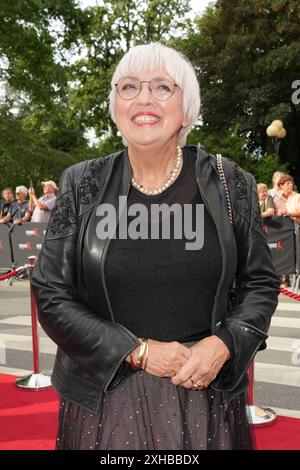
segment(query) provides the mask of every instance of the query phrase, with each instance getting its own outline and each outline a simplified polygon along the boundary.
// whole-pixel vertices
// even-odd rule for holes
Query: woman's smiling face
[[[142,83],[140,92],[134,99],[127,100],[116,94],[116,123],[118,128],[129,145],[135,146],[152,145],[156,146],[160,144],[163,145],[167,142],[174,139],[182,127],[186,127],[189,123],[183,113],[183,96],[180,88],[176,86],[173,94],[165,101],[158,99],[152,95],[149,83]],[[174,81],[165,70],[160,69],[149,71],[142,71],[131,73],[130,77],[143,81],[148,81],[159,78],[166,80],[172,85]]]

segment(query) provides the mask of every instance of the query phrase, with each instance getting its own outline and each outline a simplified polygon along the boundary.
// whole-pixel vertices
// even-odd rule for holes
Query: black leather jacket
[[[42,248],[32,275],[32,283],[38,307],[41,326],[58,347],[52,378],[52,383],[61,397],[74,402],[95,413],[100,414],[103,395],[112,391],[135,372],[124,359],[139,343],[136,336],[115,321],[105,280],[104,264],[110,238],[103,240],[96,236],[97,208],[101,203],[110,203],[119,208],[119,196],[128,196],[131,182],[131,168],[127,150],[106,157],[82,162],[66,169],[60,180],[59,195],[49,223]],[[227,158],[223,158],[224,169],[231,197],[234,219],[234,231],[230,223],[227,211],[225,192],[216,169],[215,157],[208,154],[199,147],[192,147],[197,154],[196,169],[197,182],[204,201],[216,224],[223,260],[223,268],[214,300],[211,323],[212,334],[219,328],[226,328],[232,336],[235,354],[223,367],[211,386],[224,393],[224,400],[229,401],[247,387],[247,370],[257,351],[264,348],[271,317],[277,307],[280,281],[274,270],[269,249],[263,230],[254,177]],[[232,282],[236,274],[238,287],[232,291]]]

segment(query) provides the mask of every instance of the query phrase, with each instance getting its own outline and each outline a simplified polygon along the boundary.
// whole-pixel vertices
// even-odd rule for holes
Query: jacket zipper
[[[111,315],[112,320],[115,324],[115,320],[111,305],[109,298],[106,282],[104,266],[105,262],[105,259],[107,252],[111,239],[111,237],[108,237],[105,242],[102,255],[100,264],[101,266],[101,272],[102,282],[108,307]],[[127,187],[127,191],[125,195],[127,200],[130,188],[131,183],[128,183]],[[116,225],[116,229],[114,234],[116,233],[118,225],[119,225],[119,221],[124,211],[123,211],[120,217],[119,213],[118,216],[118,221]]]
[[[215,314],[217,305],[217,301],[219,297],[222,284],[223,284],[225,270],[224,255],[224,247],[218,224],[217,224],[212,210],[211,209],[207,196],[201,187],[200,182],[198,177],[196,177],[196,178],[200,193],[201,194],[203,199],[206,201],[207,207],[214,222],[217,230],[219,242],[221,250],[222,258],[222,273],[219,282],[216,294],[214,299],[214,303],[212,313],[212,333],[214,333],[215,329],[216,328],[220,325],[220,321],[216,326],[215,323]]]

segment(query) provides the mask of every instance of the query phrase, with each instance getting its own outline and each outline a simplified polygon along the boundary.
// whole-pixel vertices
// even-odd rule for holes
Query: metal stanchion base
[[[277,415],[275,411],[269,408],[261,408],[254,405],[248,405],[247,408],[251,425],[255,427],[262,427],[269,426],[275,423],[276,419],[277,419]]]
[[[23,388],[29,390],[33,390],[37,391],[40,390],[44,390],[52,388],[50,376],[39,373],[38,374],[34,373],[31,374],[17,379],[16,382],[16,386],[20,388]]]

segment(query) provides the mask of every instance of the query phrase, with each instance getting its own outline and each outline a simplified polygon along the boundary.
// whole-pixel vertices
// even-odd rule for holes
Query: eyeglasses
[[[169,99],[174,93],[176,89],[182,92],[178,85],[174,83],[167,79],[159,78],[155,78],[149,81],[144,80],[142,81],[136,78],[128,77],[124,77],[119,80],[115,85],[117,92],[122,99],[127,100],[131,100],[137,97],[141,91],[142,83],[149,83],[149,88],[154,98],[161,101],[165,101]]]

